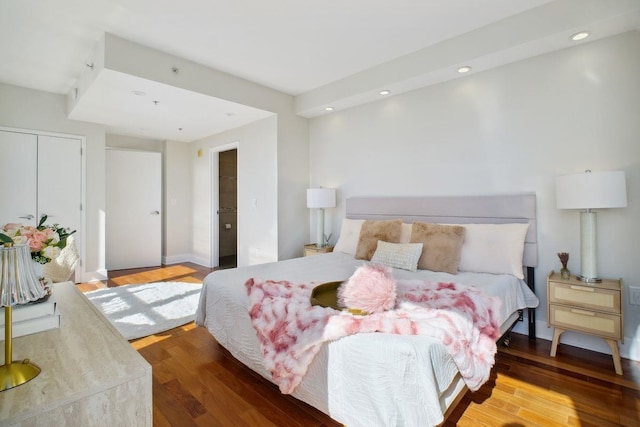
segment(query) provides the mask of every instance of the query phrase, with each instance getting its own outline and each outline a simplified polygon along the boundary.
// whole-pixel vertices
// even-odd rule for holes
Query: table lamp
[[[326,243],[324,236],[324,209],[336,207],[336,193],[335,189],[323,188],[311,188],[307,190],[307,207],[318,209],[317,220],[317,236],[316,243],[317,247],[324,247]]]
[[[585,209],[580,215],[581,245],[581,273],[578,279],[585,282],[601,282],[597,272],[597,214],[591,209],[614,208],[627,207],[625,175],[624,171],[592,172],[588,170],[582,173],[560,176],[556,178],[556,195],[557,209]]]
[[[41,372],[40,368],[33,364],[27,359],[20,361],[12,361],[12,306],[20,304],[25,304],[43,298],[47,293],[32,269],[32,262],[29,246],[25,244],[10,245],[0,245],[0,306],[5,308],[5,364],[0,367],[0,391],[4,391],[21,385],[36,377]]]

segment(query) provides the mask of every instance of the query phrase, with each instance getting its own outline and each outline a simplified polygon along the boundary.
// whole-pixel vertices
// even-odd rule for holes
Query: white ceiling
[[[591,40],[639,27],[640,0],[395,0],[333,0],[315,1],[293,0],[55,0],[2,0],[0,11],[0,82],[61,94],[69,93],[97,42],[105,32],[205,65],[298,97],[303,103],[339,89],[341,82],[367,75],[369,70],[392,65],[420,52],[426,55],[439,44],[453,40],[470,42],[462,37],[512,21],[521,27],[525,21],[537,29],[525,43],[515,34],[502,34],[495,38],[491,61],[469,56],[468,62],[485,69],[525,57],[570,46],[566,35],[584,29],[592,32]],[[111,132],[165,139],[189,140],[212,134],[267,115],[267,113],[167,86],[159,88],[147,87],[150,94],[157,90],[173,100],[181,109],[160,107],[156,114],[143,116],[134,97],[109,96],[92,106],[91,120],[106,125]],[[165,129],[169,115],[182,111],[185,130],[198,129],[192,134],[175,134],[175,129]],[[130,76],[113,76],[108,85],[122,85],[122,93],[140,89],[140,82],[133,82]],[[422,78],[422,85],[443,80]],[[518,50],[515,56],[506,53]]]

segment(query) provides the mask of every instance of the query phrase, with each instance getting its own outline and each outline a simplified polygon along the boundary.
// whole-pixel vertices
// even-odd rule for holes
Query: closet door
[[[48,216],[47,224],[58,224],[76,231],[74,238],[78,250],[82,253],[80,248],[82,240],[80,236],[81,228],[82,161],[81,156],[81,140],[67,137],[47,136],[39,135],[38,140],[38,221],[44,215]]]
[[[0,184],[2,200],[0,202],[0,226],[9,223],[21,223],[27,225],[36,225],[37,205],[37,135],[10,131],[0,131]]]

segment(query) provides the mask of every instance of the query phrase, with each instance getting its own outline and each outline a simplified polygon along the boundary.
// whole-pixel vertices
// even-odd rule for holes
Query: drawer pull
[[[576,309],[571,309],[570,311],[575,314],[580,314],[590,316],[595,316],[595,313],[593,312]]]
[[[590,292],[594,292],[595,290],[594,288],[590,288],[586,287],[572,285],[572,286],[569,287],[574,290]]]

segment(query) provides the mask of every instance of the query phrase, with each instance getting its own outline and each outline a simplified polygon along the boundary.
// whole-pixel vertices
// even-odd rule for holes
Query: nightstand
[[[304,256],[311,256],[315,255],[328,253],[333,252],[333,246],[319,247],[315,244],[308,244],[304,245]]]
[[[618,345],[618,340],[623,342],[623,323],[622,280],[612,280],[604,279],[598,283],[587,283],[580,281],[573,275],[568,279],[562,279],[559,273],[551,271],[547,278],[547,316],[548,326],[555,327],[550,356],[555,357],[560,336],[565,330],[589,334],[603,338],[611,348],[615,371],[618,375],[622,375],[620,356]]]

